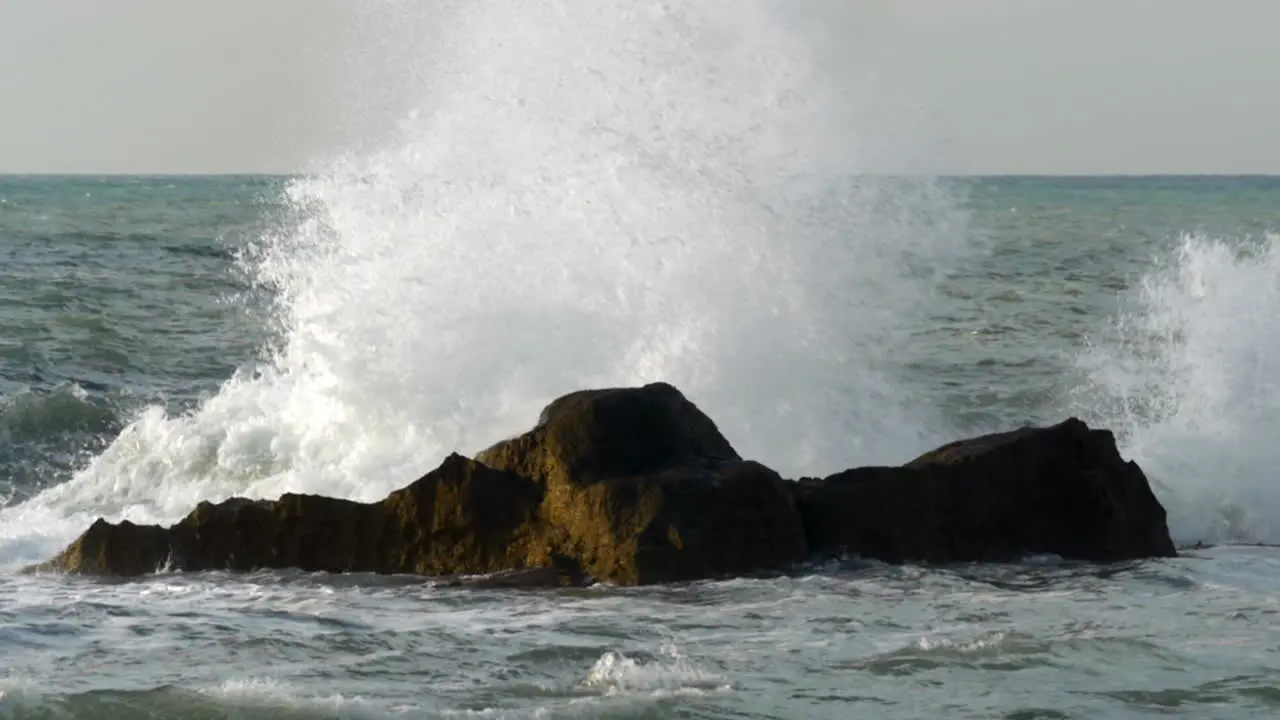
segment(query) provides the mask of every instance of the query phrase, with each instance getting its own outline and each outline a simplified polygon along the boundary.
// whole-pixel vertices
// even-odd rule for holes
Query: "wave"
[[[660,657],[649,662],[639,661],[617,651],[610,651],[601,656],[592,667],[584,684],[586,688],[608,695],[620,695],[641,693],[664,694],[700,694],[708,692],[727,692],[733,687],[723,676],[695,667],[674,644],[662,647]]]
[[[868,176],[869,157],[890,155],[905,139],[868,120],[882,91],[827,40],[846,4],[678,0],[662,2],[489,0],[417,7],[415,23],[432,30],[431,57],[413,68],[414,106],[390,141],[331,159],[285,188],[290,223],[247,244],[236,255],[242,276],[269,299],[273,338],[261,364],[244,367],[194,410],[175,414],[157,406],[145,410],[74,478],[0,514],[0,551],[17,562],[42,559],[97,518],[174,521],[200,500],[305,492],[373,500],[435,465],[449,451],[471,452],[531,425],[547,399],[582,387],[668,380],[707,410],[741,452],[791,475],[820,474],[859,464],[899,462],[953,437],[926,387],[901,372],[915,329],[927,324],[939,277],[974,248],[965,210],[945,186],[929,178]],[[1125,450],[1151,474],[1179,542],[1279,541],[1280,493],[1269,472],[1276,465],[1274,348],[1280,347],[1280,252],[1275,238],[1251,243],[1189,235],[1082,355],[1068,410],[1119,432]],[[400,27],[394,7],[377,5],[370,22]]]
[[[0,447],[26,442],[42,440],[52,436],[74,433],[100,434],[109,432],[118,426],[119,418],[115,410],[107,404],[94,401],[84,389],[75,383],[63,383],[46,392],[38,392],[27,389],[8,396],[0,396]]]
[[[25,388],[0,396],[0,508],[22,501],[42,488],[66,481],[97,452],[102,450],[106,441],[125,423],[120,404],[109,399],[93,395],[78,383],[64,382],[44,390]]]
[[[702,696],[727,692],[733,689],[723,677],[696,668],[673,647],[664,647],[660,656],[650,662],[637,661],[617,652],[607,652],[594,663],[580,687],[538,688],[534,695],[539,704],[529,709],[509,707],[509,699],[498,706],[467,709],[432,709],[335,694],[325,697],[306,694],[286,683],[261,678],[250,680],[233,679],[208,688],[187,688],[170,685],[144,689],[105,689],[71,693],[52,692],[40,683],[22,678],[0,678],[0,718],[96,718],[106,716],[122,718],[201,718],[212,717],[316,719],[325,718],[380,718],[406,715],[441,717],[544,717],[551,711],[588,714],[605,708],[628,709],[673,696]],[[465,704],[483,705],[472,700]]]
[[[1078,361],[1087,379],[1075,393],[1076,408],[1095,422],[1115,429],[1126,454],[1138,461],[1151,478],[1170,515],[1171,530],[1180,544],[1231,542],[1280,543],[1280,482],[1274,472],[1280,463],[1280,355],[1280,236],[1232,239],[1188,234],[1144,276],[1113,322],[1096,335]]]
[[[864,150],[888,147],[856,132],[849,119],[870,114],[876,105],[849,106],[861,86],[841,58],[832,56],[824,14],[848,12],[842,3],[787,4],[717,0],[663,2],[493,0],[446,4],[418,22],[442,25],[431,62],[412,69],[428,88],[393,140],[371,150],[339,156],[285,190],[299,221],[244,247],[238,257],[246,275],[271,297],[276,336],[264,365],[244,368],[193,412],[175,415],[149,408],[75,478],[0,516],[0,542],[38,527],[47,554],[97,516],[172,521],[199,500],[305,491],[363,500],[379,497],[437,463],[449,451],[471,452],[531,424],[547,399],[585,386],[669,380],[706,408],[743,453],[793,473],[831,471],[856,462],[900,461],[942,437],[938,415],[917,401],[894,360],[927,309],[935,275],[966,250],[965,215],[942,186],[926,178],[872,179],[862,175]]]
[[[306,697],[281,684],[262,680],[241,681],[232,680],[210,689],[192,690],[171,686],[137,690],[96,690],[67,694],[51,692],[39,683],[11,678],[0,682],[0,718],[97,718],[107,716],[117,718],[205,718],[213,717],[311,719],[332,718],[379,718],[395,715],[359,698],[350,699],[339,695],[323,698]]]

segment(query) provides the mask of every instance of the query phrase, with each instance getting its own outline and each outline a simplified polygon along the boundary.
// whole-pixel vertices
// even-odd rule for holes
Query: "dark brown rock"
[[[1054,554],[1065,558],[1104,561],[1175,555],[1164,512],[1140,467],[1121,458],[1111,432],[1091,429],[1074,417],[1050,428],[1029,428],[954,442],[922,456],[903,467],[873,467],[852,469],[821,480],[802,480],[797,489],[810,547],[815,552],[843,550],[850,553],[891,562],[1009,561],[1034,554]]]
[[[585,486],[602,479],[643,476],[678,467],[708,467],[713,464],[742,460],[707,416],[674,387],[665,383],[654,383],[638,388],[620,388],[578,391],[556,399],[543,410],[536,428],[522,436],[498,443],[476,455],[477,460],[491,466],[506,469],[550,485],[567,484]]]
[[[952,443],[898,468],[858,468],[823,479],[789,483],[761,464],[742,459],[706,415],[671,385],[656,383],[642,387],[580,391],[553,401],[531,431],[485,450],[473,460],[454,454],[435,470],[377,503],[359,503],[312,495],[288,494],[276,500],[235,499],[201,504],[172,528],[97,521],[59,556],[37,568],[128,577],[165,567],[190,571],[283,568],[330,572],[413,573],[468,587],[538,587],[582,584],[590,577],[625,585],[733,576],[782,569],[814,552],[846,551],[891,562],[1009,560],[1040,552],[1096,561],[1174,555],[1163,511],[1138,465],[1121,459],[1111,434],[1072,419],[1051,428],[1029,428]]]
[[[765,466],[741,459],[707,416],[669,384],[642,387],[577,392],[552,402],[533,431],[484,451],[477,462],[453,454],[440,468],[377,503],[365,504],[311,495],[288,494],[276,500],[231,499],[217,504],[205,502],[170,529],[100,523],[45,567],[92,574],[127,575],[150,572],[163,563],[180,570],[296,568],[308,571],[488,575],[488,580],[467,580],[467,585],[576,583],[587,575],[624,585],[736,575],[759,569],[776,569],[803,559],[807,552],[803,528],[789,484]],[[548,567],[548,572],[503,572]]]
[[[27,571],[66,570],[104,576],[133,576],[161,571],[169,564],[170,549],[167,529],[153,525],[138,525],[126,520],[114,525],[99,518],[60,554],[49,562],[27,569]]]
[[[542,515],[558,534],[557,550],[580,560],[584,569],[596,578],[622,584],[642,584],[736,575],[759,569],[779,568],[803,559],[807,553],[802,524],[787,482],[761,464],[742,460],[707,416],[671,385],[659,382],[642,387],[581,391],[558,399],[545,409],[538,425],[529,433],[496,445],[476,456],[482,463],[528,476],[547,488]]]
[[[295,568],[307,571],[401,573],[432,575],[490,573],[504,570],[550,565],[545,527],[537,515],[543,490],[527,478],[496,470],[455,454],[429,474],[377,503],[366,504],[312,495],[287,494],[275,501],[235,498],[216,504],[205,502],[172,528],[98,522],[45,568],[99,575],[137,575],[166,565],[176,570],[249,570],[271,568]]]

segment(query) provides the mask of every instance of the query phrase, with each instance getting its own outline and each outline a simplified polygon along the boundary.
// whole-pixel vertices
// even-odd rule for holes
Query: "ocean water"
[[[870,114],[892,98],[835,50],[822,15],[762,1],[517,3],[488,0],[409,17],[370,17],[396,51],[411,112],[391,138],[322,158],[297,177],[0,177],[0,718],[424,717],[989,718],[1267,717],[1280,711],[1280,553],[1280,486],[1272,475],[1280,457],[1280,179],[1253,177],[936,177],[866,173],[872,160],[918,152],[909,125],[889,134]],[[307,491],[367,501],[405,484],[455,450],[470,453],[532,424],[546,401],[575,388],[660,379],[675,383],[712,416],[740,452],[796,477],[907,459],[955,437],[1075,416],[1116,431],[1124,453],[1147,469],[1184,556],[1170,560],[1094,566],[1041,557],[1003,566],[888,567],[855,559],[794,569],[787,577],[653,587],[518,591],[462,590],[411,577],[168,573],[129,582],[17,574],[22,565],[49,558],[97,517],[171,523],[201,500]],[[395,32],[431,35],[425,51]]]

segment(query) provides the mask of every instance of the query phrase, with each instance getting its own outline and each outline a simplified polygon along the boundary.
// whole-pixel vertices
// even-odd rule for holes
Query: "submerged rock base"
[[[1140,467],[1121,458],[1112,435],[1073,418],[1049,428],[1028,428],[951,443],[900,467],[867,467],[791,483],[760,463],[742,459],[707,416],[670,384],[656,383],[640,387],[581,391],[559,398],[546,407],[535,429],[467,458],[453,453],[440,467],[377,503],[360,503],[313,495],[287,494],[275,501],[234,498],[218,504],[204,503],[171,528],[98,521],[57,557],[32,569],[130,577],[166,568],[186,571],[294,568],[306,571],[400,573],[440,576],[491,575],[493,587],[580,584],[590,577],[624,586],[723,577],[784,568],[817,553],[845,552],[890,562],[1004,561],[1038,553],[1100,562],[1175,555],[1164,512]]]

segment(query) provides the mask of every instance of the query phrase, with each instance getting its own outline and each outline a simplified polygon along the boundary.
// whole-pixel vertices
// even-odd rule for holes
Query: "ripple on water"
[[[12,668],[0,712],[19,717],[90,717],[114,707],[115,717],[358,717],[472,715],[490,717],[846,717],[851,712],[894,719],[928,714],[1039,718],[1055,707],[1070,717],[1096,717],[1122,709],[1209,712],[1245,718],[1276,709],[1276,626],[1258,609],[1269,607],[1270,588],[1245,555],[1220,549],[1177,560],[1104,566],[1046,561],[1020,565],[930,568],[830,562],[798,576],[647,588],[514,592],[444,588],[392,579],[325,578],[296,573],[162,575],[130,582],[101,582],[59,577],[0,577],[0,646]],[[1214,611],[1191,624],[1183,620],[1192,608]]]

